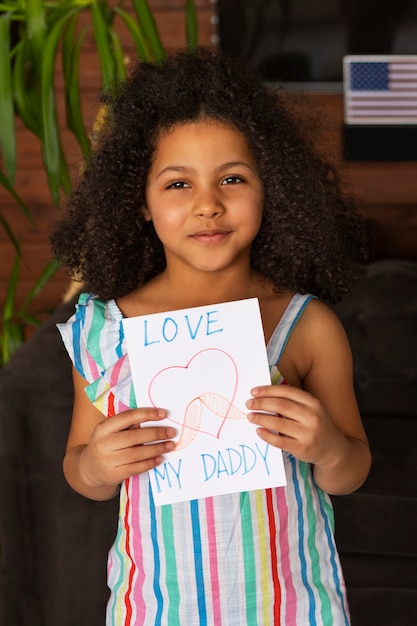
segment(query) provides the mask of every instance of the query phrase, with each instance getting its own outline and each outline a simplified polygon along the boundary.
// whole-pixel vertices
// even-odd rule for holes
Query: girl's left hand
[[[291,454],[298,459],[316,465],[330,466],[337,460],[338,450],[342,449],[345,442],[345,435],[335,424],[321,402],[309,393],[299,388],[281,384],[254,388],[251,392],[253,397],[245,404],[251,411],[248,416],[249,421],[259,426],[256,433],[266,442]]]

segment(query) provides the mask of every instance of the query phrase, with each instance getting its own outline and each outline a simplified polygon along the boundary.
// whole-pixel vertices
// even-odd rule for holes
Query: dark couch
[[[67,319],[73,310],[74,302],[62,305],[0,372],[0,625],[5,626],[103,626],[107,593],[105,572],[107,553],[116,529],[117,501],[96,503],[80,497],[68,487],[62,475],[62,458],[71,417],[72,391],[69,361],[55,327],[56,322]],[[417,264],[403,261],[379,261],[368,266],[351,296],[335,308],[349,334],[355,361],[355,384],[373,454],[373,466],[366,484],[355,494],[334,499],[337,539],[345,574],[352,616],[352,626],[414,626],[417,622],[417,491],[415,474],[417,464]]]
[[[351,295],[335,308],[341,319],[349,337],[354,357],[354,372],[356,393],[373,454],[373,464],[367,480],[359,491],[347,497],[333,498],[336,523],[336,537],[343,565],[351,609],[353,626],[417,626],[417,336],[417,262],[382,260],[369,265],[362,280],[358,281]]]
[[[62,471],[62,461],[71,418],[73,396],[70,363],[55,325],[59,321],[65,321],[74,311],[74,302],[69,302],[60,308],[13,357],[0,373],[0,626],[103,626],[107,599],[106,576],[107,551],[113,540],[117,519],[117,499],[106,502],[94,502],[77,495],[65,482]]]

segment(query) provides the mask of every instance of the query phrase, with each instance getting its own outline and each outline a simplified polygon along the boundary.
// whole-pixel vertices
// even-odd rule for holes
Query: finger
[[[279,385],[275,385],[261,386],[251,389],[251,394],[253,398],[266,397],[286,398],[301,403],[307,403],[310,396],[310,394],[304,390],[297,387],[284,384]]]
[[[270,414],[283,416],[300,421],[307,419],[308,409],[307,405],[295,401],[291,399],[274,397],[258,397],[247,401],[246,406],[253,412],[265,412]]]
[[[150,471],[163,463],[164,459],[163,455],[157,456],[123,467],[124,472],[121,480],[131,477],[135,475]]]
[[[107,480],[108,484],[118,484],[127,478],[150,470],[156,467],[162,463],[166,453],[172,450],[167,444],[172,442],[167,442],[163,444],[155,444],[151,446],[139,446],[138,449],[130,449],[126,456],[126,452],[118,458],[114,458],[111,468],[107,471]]]
[[[164,441],[162,442],[154,443],[146,445],[141,445],[129,448],[124,450],[114,457],[114,467],[119,468],[137,464],[163,455],[173,450],[175,446],[175,443],[171,441]]]
[[[171,440],[176,436],[177,432],[175,428],[171,427],[146,426],[144,427],[125,430],[118,433],[114,436],[114,450],[120,450],[128,448],[152,444],[150,443],[161,442],[167,440]]]
[[[158,421],[167,418],[167,411],[164,409],[152,407],[144,407],[146,408],[134,409],[120,413],[110,418],[106,418],[100,425],[109,433],[114,433],[128,429],[142,424],[148,421]]]
[[[257,431],[258,436],[264,441],[272,446],[280,449],[284,451],[289,453],[294,454],[294,444],[296,444],[296,440],[294,438],[290,437],[278,432],[272,432],[269,430],[260,427]]]
[[[248,413],[247,419],[252,423],[263,428],[276,432],[280,432],[283,426],[284,421],[286,418],[281,417],[275,414],[255,413]]]
[[[299,436],[300,430],[299,424],[294,420],[274,415],[270,415],[258,413],[251,413],[247,416],[249,421],[259,427],[257,430],[258,433],[263,430],[267,431],[273,435],[277,435],[285,437],[297,438]]]

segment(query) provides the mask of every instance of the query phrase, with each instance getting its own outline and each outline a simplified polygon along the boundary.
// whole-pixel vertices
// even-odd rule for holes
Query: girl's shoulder
[[[316,298],[311,298],[302,310],[297,320],[287,346],[282,356],[280,368],[288,379],[292,377],[297,386],[302,386],[302,382],[313,370],[325,372],[339,361],[349,363],[351,359],[351,353],[349,343],[343,325],[335,313],[328,305]]]
[[[329,306],[314,296],[307,294],[293,294],[278,322],[277,329],[286,335],[284,347],[279,357],[280,369],[284,376],[289,382],[298,386],[302,385],[301,381],[305,378],[311,369],[324,359],[329,358],[339,350],[345,353],[349,348],[345,332],[339,319]]]
[[[319,343],[324,346],[328,342],[332,343],[335,337],[345,334],[342,324],[335,312],[325,303],[316,297],[312,297],[308,302],[308,306],[303,309],[303,313],[298,326],[298,332],[299,336],[315,345]]]

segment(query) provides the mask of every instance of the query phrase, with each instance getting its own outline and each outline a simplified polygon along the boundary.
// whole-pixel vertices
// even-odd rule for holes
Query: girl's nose
[[[195,202],[194,208],[194,212],[195,216],[200,217],[206,217],[212,218],[223,214],[224,210],[223,205],[218,197],[216,193],[205,193],[199,195]]]

